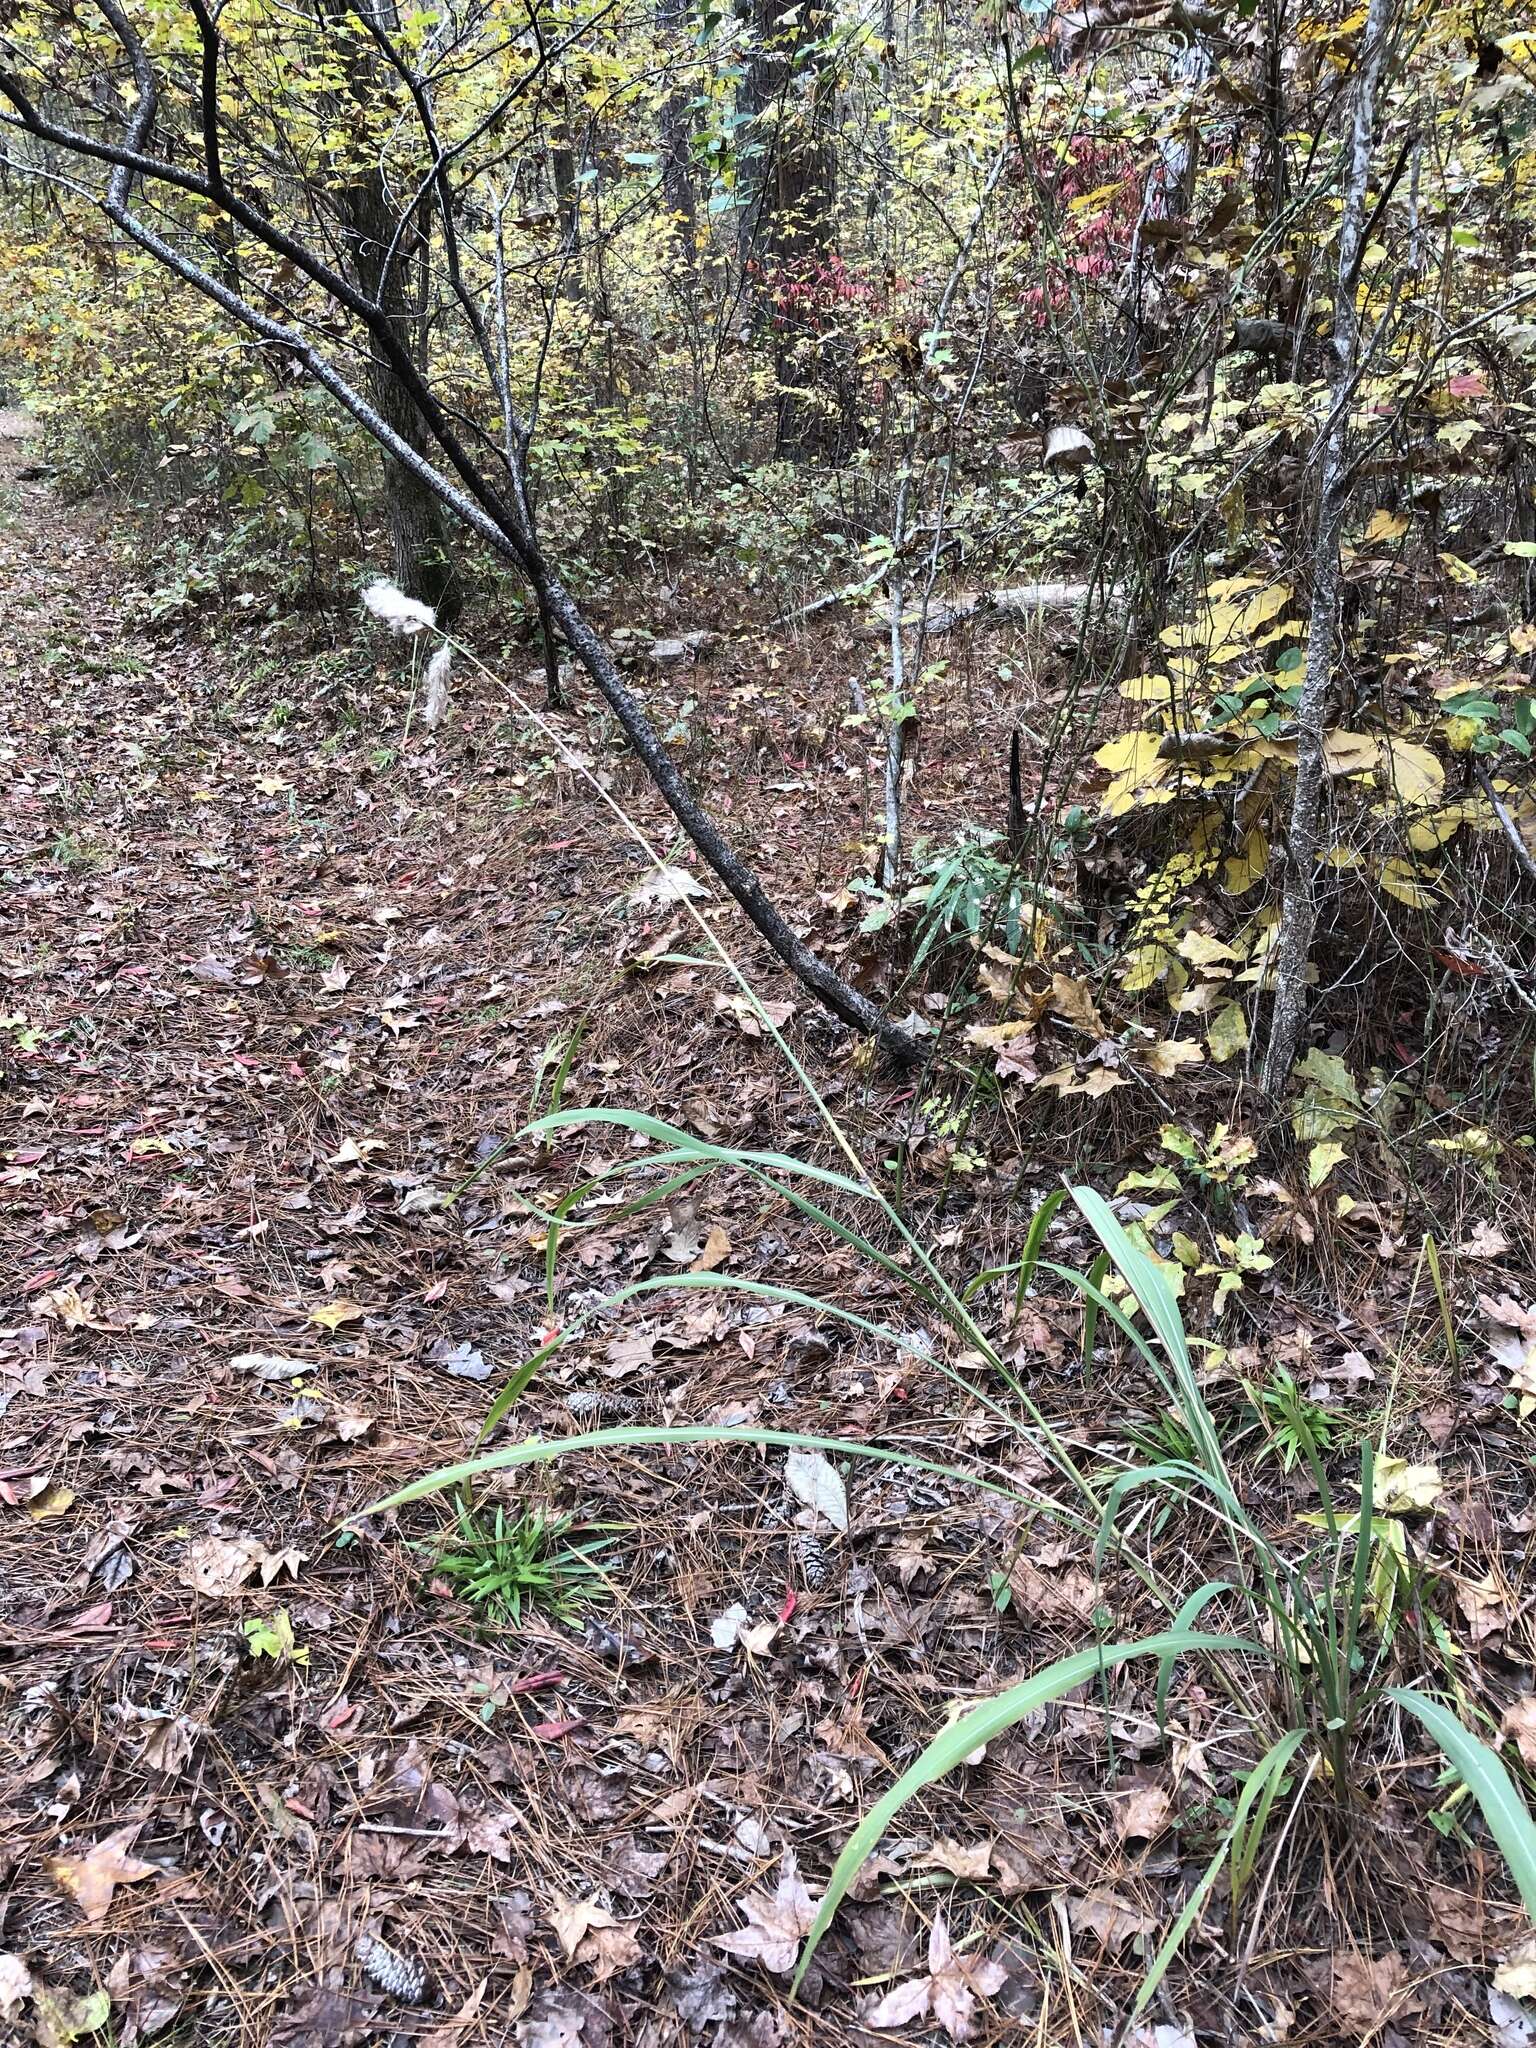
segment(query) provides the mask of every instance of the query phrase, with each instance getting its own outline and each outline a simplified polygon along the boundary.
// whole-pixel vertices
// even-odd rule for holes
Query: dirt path
[[[594,997],[577,1084],[744,1139],[780,1113],[778,1070],[692,970],[617,985],[612,897],[634,872],[604,826],[534,762],[475,771],[475,746],[407,753],[297,717],[204,645],[138,623],[103,512],[64,507],[44,481],[16,482],[28,444],[10,436],[1,541],[4,876],[5,1239],[11,1291],[0,1330],[0,1798],[3,1802],[0,2014],[39,2029],[44,1989],[111,2000],[113,2040],[301,2045],[377,2041],[762,2044],[806,2036],[751,1946],[733,1962],[709,1938],[742,1929],[742,1895],[795,1882],[795,1856],[825,1864],[847,1830],[857,1784],[939,1708],[926,1656],[948,1639],[947,1676],[994,1660],[975,1571],[951,1583],[978,1530],[944,1493],[870,1482],[861,1496],[879,1541],[856,1562],[796,1529],[779,1468],[707,1452],[582,1461],[507,1498],[563,1503],[608,1533],[614,1590],[580,1619],[488,1638],[421,1549],[444,1516],[431,1504],[338,1548],[336,1518],[469,1447],[491,1389],[542,1331],[542,1236],[518,1196],[553,1201],[579,1177],[575,1155],[504,1146]],[[748,1420],[872,1430],[914,1391],[775,1310],[690,1297],[664,1314],[599,1328],[535,1389],[524,1413],[552,1432],[615,1417]],[[800,1245],[791,1217],[700,1205],[583,1241],[565,1310],[642,1271],[681,1271],[719,1225],[747,1266],[787,1256],[796,1284],[837,1288],[843,1269]],[[836,1975],[913,1956],[921,1934],[884,1906],[856,1909],[827,1955]],[[362,1967],[380,1936],[430,1978],[418,2004]],[[715,1647],[711,1627],[733,1607],[758,1629],[756,1653]],[[1036,1861],[1061,1847],[1044,1817],[1025,1829]],[[907,1563],[877,1580],[871,1561],[899,1541]]]

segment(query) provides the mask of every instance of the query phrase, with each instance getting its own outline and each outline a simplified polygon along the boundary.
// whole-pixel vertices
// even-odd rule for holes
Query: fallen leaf
[[[159,1867],[127,1853],[141,1830],[142,1822],[128,1824],[78,1856],[62,1856],[50,1860],[47,1867],[51,1878],[77,1901],[89,1922],[100,1921],[110,1908],[116,1887],[161,1875]]]
[[[1314,1190],[1321,1185],[1335,1167],[1347,1157],[1347,1146],[1338,1140],[1321,1140],[1311,1145],[1307,1157],[1307,1178],[1309,1190]]]
[[[257,1351],[237,1354],[230,1362],[234,1370],[252,1373],[259,1381],[273,1382],[292,1380],[317,1370],[314,1362]]]
[[[975,1881],[985,1880],[990,1870],[993,1844],[987,1840],[967,1845],[951,1840],[942,1840],[934,1843],[924,1861],[926,1866],[940,1868],[959,1878]]]
[[[1536,1936],[1528,1936],[1513,1947],[1507,1957],[1495,1970],[1492,1981],[1495,1989],[1510,1998],[1525,2000],[1536,1998]]]
[[[10,2019],[14,2017],[23,2001],[32,1995],[34,1988],[34,1979],[23,1957],[15,1952],[0,1953],[0,2018]]]
[[[1419,2008],[1419,2001],[1407,1991],[1409,1970],[1403,1958],[1395,1953],[1372,1960],[1347,1951],[1336,1951],[1329,1966],[1327,1999],[1337,2021],[1362,2036],[1375,2031],[1389,2018],[1399,2018]]]
[[[309,1311],[310,1321],[332,1332],[342,1325],[362,1319],[366,1312],[362,1306],[350,1299],[342,1298],[318,1305]]]
[[[574,1960],[592,1970],[592,1981],[595,1986],[603,1984],[618,1973],[630,1968],[641,1959],[643,1951],[631,1928],[620,1924],[610,1923],[594,1927],[579,1944]]]
[[[1213,1013],[1207,1025],[1207,1043],[1212,1059],[1224,1064],[1248,1048],[1249,1036],[1246,1014],[1241,1003],[1230,1000]]]
[[[781,1864],[777,1886],[773,1895],[761,1890],[746,1893],[738,1903],[749,1924],[739,1931],[709,1937],[712,1943],[741,1960],[757,1961],[774,1974],[786,1975],[794,1969],[802,1939],[814,1922],[816,1909],[802,1880],[793,1854],[787,1851]]]
[[[575,1959],[578,1951],[593,1929],[611,1929],[618,1924],[611,1913],[594,1900],[576,1900],[556,1891],[551,1898],[550,1919],[567,1959]]]
[[[955,2042],[970,2039],[978,1996],[993,1996],[1007,1981],[1007,1971],[1000,1963],[983,1956],[960,1956],[954,1952],[942,1910],[936,1914],[930,1935],[927,1976],[899,1985],[862,2011],[865,2026],[880,2028],[900,2026],[931,2013]]]
[[[100,1989],[81,1995],[39,1984],[34,1991],[33,2038],[38,2048],[71,2048],[71,2044],[104,2028],[110,2019],[111,2001],[109,1994]]]
[[[1158,1921],[1118,1893],[1101,1888],[1069,1900],[1067,1909],[1070,1923],[1076,1933],[1092,1935],[1105,1949],[1118,1949],[1134,1938],[1148,1936],[1157,1929]]]
[[[727,1651],[734,1648],[743,1629],[749,1626],[750,1616],[745,1606],[738,1602],[733,1604],[710,1623],[711,1642],[716,1650]]]
[[[1412,1463],[1399,1457],[1383,1456],[1375,1461],[1373,1487],[1373,1505],[1379,1513],[1394,1514],[1429,1510],[1439,1498],[1444,1487],[1437,1467],[1431,1463]]]
[[[1055,1014],[1097,1039],[1109,1036],[1105,1023],[1097,1009],[1092,993],[1084,983],[1070,976],[1057,972],[1051,978],[1050,1007]]]
[[[709,1272],[718,1268],[730,1254],[732,1247],[731,1237],[721,1226],[711,1226],[699,1254],[691,1263],[688,1270],[695,1273]]]
[[[630,908],[640,910],[661,908],[684,901],[707,898],[708,892],[687,870],[676,866],[660,866],[643,882],[630,893],[628,900]]]
[[[1502,1741],[1513,1741],[1522,1759],[1526,1764],[1536,1766],[1536,1695],[1526,1694],[1517,1699],[1506,1709],[1500,1725],[1500,1733]]]
[[[1116,1837],[1121,1843],[1130,1840],[1153,1841],[1167,1829],[1172,1815],[1172,1800],[1166,1788],[1149,1782],[1134,1787],[1116,1801],[1115,1823]]]
[[[1205,1052],[1195,1040],[1160,1040],[1141,1055],[1143,1065],[1160,1078],[1170,1079],[1182,1066],[1204,1063]]]
[[[178,1575],[180,1583],[208,1598],[233,1598],[268,1556],[265,1545],[252,1536],[233,1538],[210,1536],[194,1540],[189,1546]]]
[[[819,1514],[837,1530],[845,1533],[849,1526],[847,1499],[843,1481],[826,1457],[819,1452],[791,1450],[786,1457],[785,1477],[790,1490],[802,1503]]]

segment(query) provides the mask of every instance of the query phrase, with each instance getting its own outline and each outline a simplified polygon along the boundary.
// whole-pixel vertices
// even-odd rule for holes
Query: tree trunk
[[[676,239],[683,283],[691,289],[697,266],[697,211],[692,172],[688,102],[686,91],[669,90],[659,111],[663,195]],[[670,67],[684,64],[687,0],[657,0],[657,27],[664,62]]]
[[[430,206],[424,203],[404,232],[380,164],[337,186],[336,199],[343,218],[348,266],[358,287],[379,306],[393,334],[424,373],[427,366],[426,332],[423,317],[429,261]],[[450,621],[463,606],[462,582],[443,506],[413,471],[386,453],[384,460],[385,494],[395,581],[408,593],[432,606]],[[376,335],[370,338],[368,381],[375,408],[409,447],[426,457],[431,444],[418,412]],[[378,90],[378,59],[372,48],[358,39],[347,52],[347,69],[354,101],[367,109]]]
[[[743,77],[743,104],[766,134],[743,226],[743,266],[755,284],[757,301],[771,324],[777,392],[774,453],[782,457],[842,460],[853,446],[845,400],[839,389],[841,338],[826,317],[828,277],[836,246],[835,72],[820,48],[832,22],[827,8],[813,2],[785,29],[778,0],[751,0],[754,53]]]
[[[1337,626],[1341,575],[1340,538],[1352,482],[1349,458],[1349,415],[1354,386],[1359,324],[1356,301],[1375,122],[1375,100],[1397,0],[1371,0],[1362,49],[1344,191],[1334,315],[1329,417],[1325,431],[1320,496],[1314,540],[1306,667],[1297,713],[1297,768],[1285,850],[1286,885],[1276,957],[1270,1037],[1260,1072],[1261,1088],[1276,1099],[1289,1079],[1305,1014],[1308,959],[1317,918],[1317,859],[1320,848],[1325,774],[1323,746]]]

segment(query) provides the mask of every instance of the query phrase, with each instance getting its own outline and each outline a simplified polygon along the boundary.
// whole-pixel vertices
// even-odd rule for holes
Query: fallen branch
[[[1099,586],[1088,583],[1043,583],[956,595],[933,606],[928,612],[926,629],[929,636],[946,632],[960,624],[981,619],[1026,619],[1050,613],[1083,611],[1097,595],[1109,608],[1122,605],[1126,593],[1121,585]],[[890,630],[888,621],[860,628],[857,638],[884,639]],[[915,628],[920,621],[917,612],[903,617],[902,629]]]

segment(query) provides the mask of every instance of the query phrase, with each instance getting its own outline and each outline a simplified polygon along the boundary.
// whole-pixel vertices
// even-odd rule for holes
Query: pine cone
[[[796,1555],[803,1581],[807,1590],[813,1594],[821,1592],[831,1581],[834,1571],[834,1562],[831,1554],[825,1545],[812,1535],[801,1535],[796,1544]]]
[[[365,1933],[356,1938],[355,1952],[365,1975],[383,1992],[407,2004],[420,2003],[424,1998],[428,1981],[427,1969],[419,1960],[401,1953],[380,1939]]]

